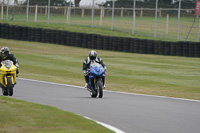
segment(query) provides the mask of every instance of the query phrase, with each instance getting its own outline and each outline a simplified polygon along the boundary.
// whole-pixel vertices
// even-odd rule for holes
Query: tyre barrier
[[[97,49],[103,49],[103,36],[99,35],[97,37]]]
[[[133,52],[135,53],[139,53],[140,49],[140,39],[136,39],[138,38],[134,39],[133,48]]]
[[[70,46],[80,47],[94,49],[98,49],[116,51],[129,52],[133,53],[150,54],[156,54],[169,56],[169,55],[173,56],[196,57],[200,57],[200,43],[198,42],[188,42],[184,41],[172,42],[154,40],[140,39],[136,38],[118,37],[110,36],[106,36],[95,34],[89,34],[73,32],[56,30],[47,29],[39,28],[26,27],[22,26],[11,25],[4,23],[0,23],[0,38],[19,40],[29,41],[33,41],[47,43],[52,43]]]
[[[83,34],[82,41],[82,47],[84,48],[88,48],[88,35],[87,34]]]
[[[194,57],[194,42],[189,42],[189,57]]]
[[[147,40],[147,54],[154,54],[154,49],[153,40]]]
[[[67,32],[65,31],[61,31],[61,35],[60,38],[61,36],[60,40],[61,38],[60,42],[61,40],[61,45],[66,45]]]
[[[130,44],[131,38],[123,38],[123,42],[122,47],[123,48],[122,51],[125,52],[129,52],[130,50]]]
[[[103,50],[109,50],[109,43],[110,45],[109,40],[109,36],[103,36]]]

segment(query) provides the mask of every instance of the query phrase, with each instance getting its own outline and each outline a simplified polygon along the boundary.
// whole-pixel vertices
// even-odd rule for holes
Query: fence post
[[[162,17],[162,11],[160,7],[159,10],[159,17]]]
[[[84,17],[84,8],[82,8],[82,17]]]
[[[134,0],[133,3],[133,19],[132,30],[132,34],[134,34],[135,26],[135,14],[136,16],[135,12],[136,0]]]
[[[49,23],[50,11],[50,0],[48,2],[48,21],[47,19],[48,23],[47,21],[48,25]]]
[[[123,7],[121,7],[121,17],[123,17]]]
[[[102,26],[102,22],[103,14],[103,7],[101,7],[100,12],[100,26]]]
[[[166,21],[166,34],[168,34],[168,30],[169,22],[169,14],[167,14]]]
[[[177,40],[179,40],[179,36],[180,28],[180,14],[181,4],[181,0],[179,0],[179,4],[178,15],[178,29],[177,36]]]
[[[140,17],[143,17],[143,8],[141,8]]]
[[[35,22],[37,22],[37,15],[38,9],[38,5],[36,5],[35,10]]]
[[[9,0],[8,0],[7,5],[7,10],[6,17],[6,21],[8,21],[8,8]]]
[[[65,5],[64,10],[64,16],[66,16],[67,12],[67,7]]]
[[[70,1],[70,2],[67,14],[68,14],[67,17],[68,21],[68,25],[72,24],[71,23],[71,0]]]
[[[155,15],[155,27],[154,34],[154,38],[156,38],[156,32],[157,28],[156,30],[157,26],[157,16],[158,4],[158,0],[156,0],[156,4]]]
[[[113,25],[114,21],[113,23],[114,19],[114,5],[115,7],[114,3],[115,4],[114,0],[111,1],[113,1],[112,12],[112,20],[111,27],[111,31],[113,31]]]
[[[94,15],[94,0],[92,0],[92,10],[91,23],[91,27],[93,27],[93,23]]]
[[[29,20],[29,0],[27,0],[27,11],[26,22],[30,21]]]
[[[102,17],[105,17],[105,8],[103,6]]]
[[[200,19],[199,21],[199,43],[200,41]]]
[[[45,6],[45,16],[47,16],[47,12],[48,6]]]
[[[4,6],[2,1],[1,8],[1,20],[3,20],[3,10]]]

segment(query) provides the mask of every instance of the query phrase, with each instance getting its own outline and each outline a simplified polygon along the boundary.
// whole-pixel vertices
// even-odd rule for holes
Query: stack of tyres
[[[166,41],[164,47],[164,55],[170,55],[170,45],[171,43]]]
[[[103,36],[103,50],[109,50],[109,38],[111,37],[107,36]]]
[[[164,41],[160,41],[159,48],[159,55],[165,55],[165,49],[164,51],[165,47],[165,42]]]
[[[183,42],[183,49],[182,53],[183,51],[182,55],[186,57],[189,57],[189,42]]]
[[[175,56],[176,54],[176,48],[177,42],[171,42],[170,49],[170,55]]]
[[[176,56],[182,56],[182,55],[183,51],[182,53],[183,49],[183,44],[182,43],[184,42],[177,42],[176,49]]]
[[[189,42],[189,57],[194,57],[194,42]]]
[[[160,45],[160,41],[156,40],[155,42],[154,40],[154,54],[157,54],[158,56],[160,49],[159,51]]]
[[[145,39],[141,39],[140,42],[139,49],[139,53],[146,54],[147,52],[147,40]]]
[[[81,33],[77,33],[76,36],[75,42],[76,40],[75,45],[77,47],[82,47],[83,34]]]
[[[8,25],[3,23],[1,26],[1,38],[6,38],[6,33],[5,35],[6,29],[6,25]]]
[[[83,34],[82,45],[83,48],[88,48],[88,34]]]
[[[147,40],[147,54],[154,54],[154,47],[153,40]]]
[[[92,34],[88,34],[88,48],[92,48]]]
[[[67,32],[66,45],[71,46],[71,32]]]
[[[54,31],[56,32],[56,44],[61,44],[61,31],[59,30]]]
[[[132,38],[130,40],[130,52],[133,53],[134,53],[134,44],[135,40],[136,39]]]
[[[44,42],[45,44],[46,40],[46,29],[42,29],[42,35],[41,42]]]
[[[113,37],[113,41],[112,48],[113,51],[117,51],[118,49],[118,44],[119,38],[117,37]]]
[[[8,39],[10,39],[10,25],[6,24],[5,27],[5,32],[4,35],[5,33],[5,38]]]
[[[22,40],[27,41],[28,39],[28,27],[22,27]]]
[[[112,50],[113,48],[113,42],[114,38],[110,36],[109,39],[109,50]]]
[[[194,57],[200,57],[200,42],[194,42]]]
[[[51,30],[50,29],[46,29],[46,43],[51,43]]]
[[[129,52],[130,50],[130,38],[123,38],[123,50],[121,51],[125,52]]]
[[[35,41],[40,42],[42,42],[42,28],[36,28],[36,34],[35,32],[36,36]]]
[[[92,34],[92,49],[97,49],[97,36],[99,35],[96,34]]]
[[[15,26],[14,25],[10,25],[10,39],[15,39]]]
[[[132,52],[136,53],[139,53],[140,47],[140,39],[136,39],[138,38],[134,39],[134,49],[133,47],[134,51]]]
[[[123,47],[124,43],[123,37],[119,37],[118,40],[117,44],[118,42],[118,46],[117,51],[123,51]]]
[[[22,28],[19,26],[15,26],[15,40],[21,40],[22,34]]]
[[[103,47],[103,36],[99,35],[97,37],[97,49],[101,49],[102,51]]]
[[[1,36],[2,32],[1,34],[2,23],[0,23],[0,39],[1,37]]]
[[[56,30],[51,30],[51,43],[57,44],[56,43]]]
[[[31,41],[36,41],[36,28],[31,28]]]
[[[68,31],[61,31],[61,45],[66,45],[67,32]]]
[[[78,33],[74,32],[71,32],[71,46],[75,46],[76,40],[76,34]]]
[[[28,27],[28,38],[27,36],[28,41],[31,41],[31,35],[32,31],[31,33],[32,28],[30,27]]]
[[[124,38],[123,41],[123,50],[122,51],[126,52],[130,52],[130,50],[131,38]]]

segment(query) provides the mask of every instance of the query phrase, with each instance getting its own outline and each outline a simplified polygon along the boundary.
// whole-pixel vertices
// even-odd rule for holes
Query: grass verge
[[[109,130],[100,125],[97,124],[93,121],[87,120],[83,117],[52,107],[23,101],[0,96],[0,132],[3,133],[46,133],[44,132],[53,133],[102,133],[102,132],[106,133],[110,133],[113,132]]]

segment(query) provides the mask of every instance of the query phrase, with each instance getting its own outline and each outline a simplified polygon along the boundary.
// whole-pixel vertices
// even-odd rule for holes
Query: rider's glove
[[[107,71],[107,69],[105,65],[104,67],[104,71]]]
[[[83,73],[86,74],[88,72],[85,70],[83,70]]]

